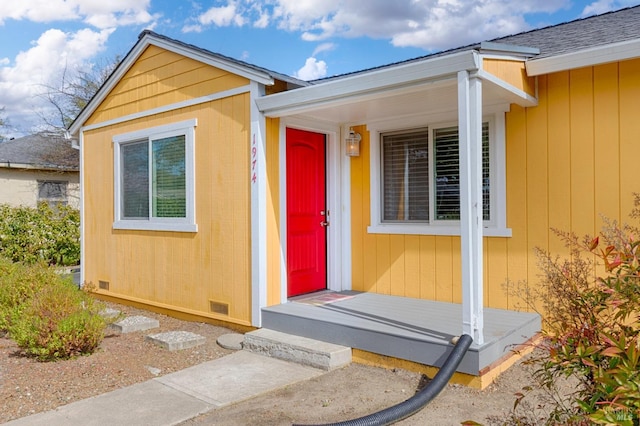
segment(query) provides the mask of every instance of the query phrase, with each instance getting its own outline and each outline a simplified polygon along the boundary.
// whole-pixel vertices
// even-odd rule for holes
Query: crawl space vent
[[[220,302],[209,300],[210,306],[210,311],[214,313],[225,315],[229,315],[229,304]]]
[[[106,281],[99,280],[99,289],[104,290],[109,290],[109,283],[110,282]]]

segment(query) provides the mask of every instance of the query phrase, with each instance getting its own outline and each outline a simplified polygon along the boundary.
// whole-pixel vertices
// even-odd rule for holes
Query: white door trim
[[[286,128],[294,128],[326,135],[326,186],[327,208],[330,212],[329,219],[330,224],[327,228],[327,289],[337,291],[350,289],[350,285],[344,285],[343,276],[343,269],[348,262],[344,262],[343,238],[343,218],[344,212],[342,194],[342,151],[340,141],[340,127],[330,124],[295,118],[283,118],[280,122],[279,140],[280,188],[280,238],[281,250],[280,257],[281,279],[281,303],[287,303],[287,215],[286,180],[287,176],[286,163]]]

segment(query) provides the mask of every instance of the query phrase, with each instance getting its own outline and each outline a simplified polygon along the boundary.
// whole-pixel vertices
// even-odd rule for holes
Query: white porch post
[[[483,330],[483,256],[482,237],[483,227],[482,182],[482,86],[480,78],[466,71],[459,71],[458,77],[459,151],[460,173],[460,204],[462,284],[463,333],[471,336],[476,344],[480,345],[484,343]]]
[[[266,306],[267,268],[267,222],[266,218],[267,206],[266,143],[266,122],[263,114],[258,109],[254,99],[264,95],[264,86],[256,82],[251,82],[250,110],[251,116],[250,153],[250,168],[251,196],[250,203],[251,233],[250,237],[251,247],[251,320],[252,326],[261,327],[261,308]]]

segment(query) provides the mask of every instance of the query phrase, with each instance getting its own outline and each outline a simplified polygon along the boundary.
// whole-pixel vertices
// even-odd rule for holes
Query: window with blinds
[[[146,140],[123,145],[120,150],[121,156],[121,194],[122,192],[121,214],[123,218],[132,219],[146,219],[149,215],[149,198],[148,194],[149,184],[149,178],[148,143]]]
[[[407,221],[425,222],[429,220],[429,187],[428,183],[429,175],[429,133],[427,128],[407,133],[387,134],[382,135],[383,191],[383,220],[388,222]]]
[[[133,131],[113,136],[114,148],[114,173],[116,177],[114,192],[115,215],[113,225],[114,229],[124,229],[177,232],[198,232],[195,214],[195,131],[197,124],[196,118]]]
[[[179,135],[150,141],[146,140],[123,144],[120,149],[121,159],[121,218],[126,219],[175,218],[186,218],[186,189],[185,136]],[[151,143],[151,162],[149,158],[149,149]]]
[[[435,190],[434,213],[436,220],[460,220],[460,183],[458,127],[453,127],[434,129],[434,170]],[[490,173],[489,166],[490,162],[489,135],[488,123],[483,123],[482,130],[482,158],[483,168],[482,172],[483,178],[482,186],[483,196],[483,220],[490,221]]]
[[[152,165],[152,211],[153,217],[164,218],[181,218],[186,217],[186,194],[185,139],[184,134],[152,141],[153,160]]]
[[[431,129],[432,141],[429,140],[430,132],[428,128],[403,132],[385,133],[381,135],[382,169],[382,221],[387,223],[400,222],[460,221],[460,184],[458,127],[435,128]],[[482,131],[483,191],[483,216],[486,221],[490,220],[490,170],[489,123],[483,123]]]

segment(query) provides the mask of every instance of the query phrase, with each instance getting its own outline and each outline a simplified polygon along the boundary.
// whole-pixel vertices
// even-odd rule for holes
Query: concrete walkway
[[[47,412],[37,414],[11,421],[6,425],[53,426],[84,425],[141,425],[148,426],[175,425],[213,409],[251,398],[260,394],[321,375],[326,371],[261,355],[243,350],[215,360],[112,392],[72,403]]]

